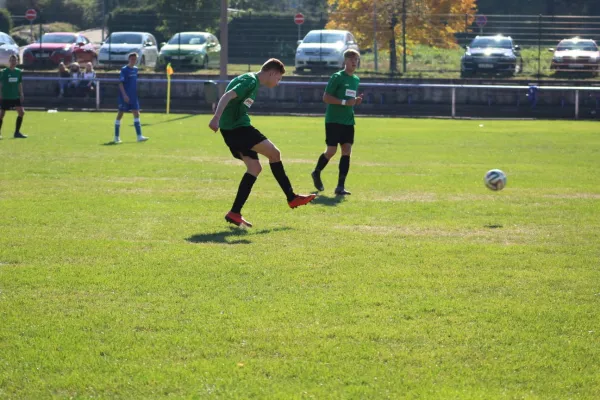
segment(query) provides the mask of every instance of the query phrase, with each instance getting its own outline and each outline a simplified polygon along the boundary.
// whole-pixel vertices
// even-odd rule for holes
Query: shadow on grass
[[[488,224],[483,226],[486,228],[493,229],[503,228],[502,227],[504,226],[500,224]]]
[[[336,196],[317,195],[317,197],[312,201],[312,205],[313,204],[328,206],[336,206],[346,200],[346,196],[334,195]]]
[[[217,243],[233,245],[234,244],[249,244],[253,243],[247,238],[249,238],[255,235],[259,235],[291,230],[289,227],[283,227],[270,229],[252,230],[252,228],[247,229],[235,227],[230,227],[229,229],[218,232],[198,234],[193,235],[185,239],[187,241],[191,243]]]

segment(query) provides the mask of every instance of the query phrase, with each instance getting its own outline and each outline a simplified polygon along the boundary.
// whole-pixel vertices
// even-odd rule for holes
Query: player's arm
[[[121,70],[119,80],[119,86],[118,84],[119,89],[124,101],[127,103],[129,103],[129,98],[124,88],[125,76],[125,74],[123,70]]]
[[[323,102],[327,104],[338,105],[348,106],[352,106],[356,104],[356,99],[350,99],[346,100],[335,97],[332,93],[335,93],[338,84],[337,80],[334,76],[328,83],[323,96]]]
[[[212,130],[216,132],[219,127],[219,121],[221,117],[223,112],[230,101],[234,99],[238,96],[234,89],[232,89],[224,94],[219,100],[218,104],[215,111],[214,115],[209,124],[209,126]]]

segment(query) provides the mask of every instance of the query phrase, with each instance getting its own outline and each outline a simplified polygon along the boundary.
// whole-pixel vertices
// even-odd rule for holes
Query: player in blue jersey
[[[139,102],[137,94],[137,87],[138,69],[136,66],[138,55],[134,52],[128,55],[128,64],[121,69],[119,86],[118,107],[119,111],[115,123],[115,133],[114,144],[121,143],[120,136],[120,128],[122,116],[125,112],[132,111],[134,118],[134,125],[136,132],[138,142],[143,142],[149,139],[143,136],[141,130],[141,126],[139,114]]]

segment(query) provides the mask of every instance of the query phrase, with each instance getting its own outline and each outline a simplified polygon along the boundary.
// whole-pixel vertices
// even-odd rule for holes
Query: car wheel
[[[146,66],[146,63],[145,56],[142,56],[139,63],[139,66]]]
[[[208,69],[208,56],[205,55],[203,59],[203,62],[201,68],[204,69]]]
[[[97,57],[94,57],[91,62],[92,62],[92,65],[94,68],[98,67],[99,64],[98,61]]]
[[[295,72],[299,74],[304,73],[304,68],[299,67],[297,68],[296,68]]]

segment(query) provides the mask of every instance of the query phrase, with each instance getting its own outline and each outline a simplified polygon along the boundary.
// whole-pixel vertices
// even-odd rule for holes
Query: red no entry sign
[[[37,13],[35,9],[28,9],[25,14],[25,18],[30,21],[32,21],[36,19],[37,17]]]
[[[305,19],[303,14],[302,13],[298,13],[294,16],[294,20],[295,24],[300,25],[304,23]]]

